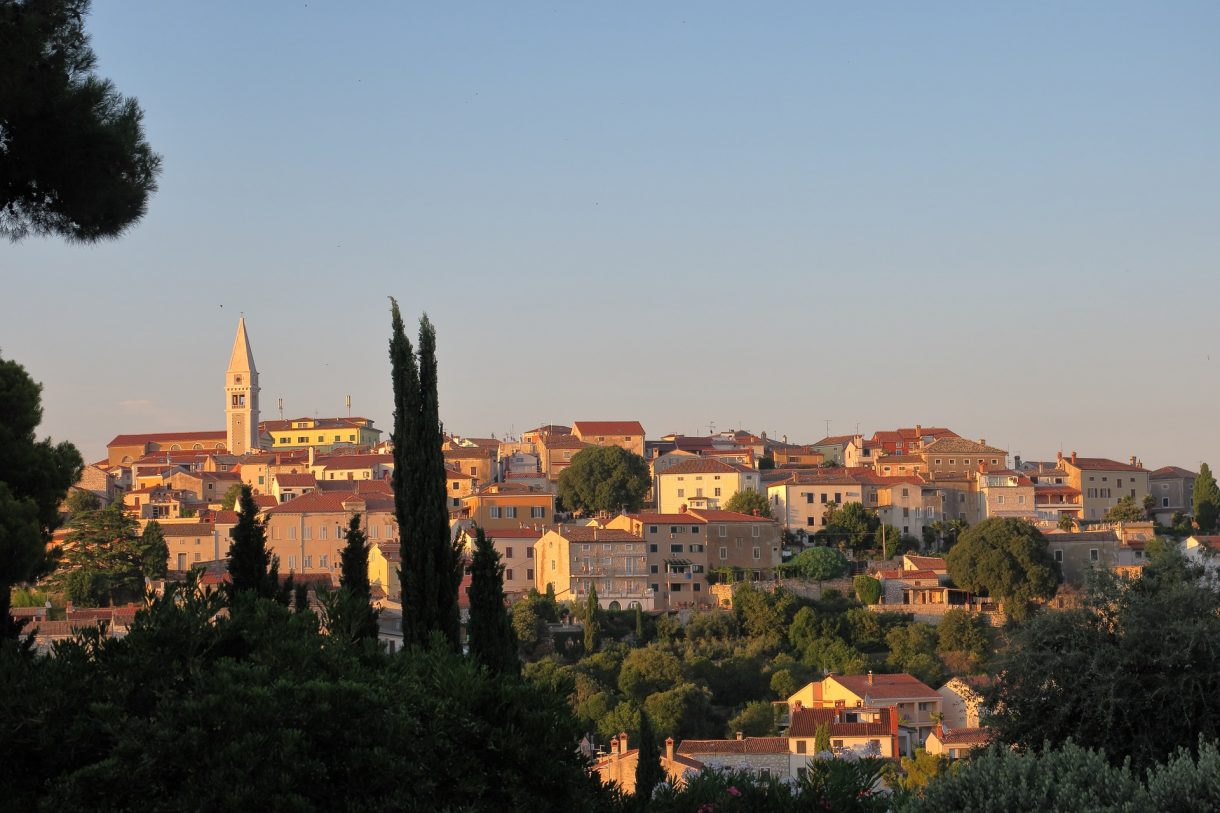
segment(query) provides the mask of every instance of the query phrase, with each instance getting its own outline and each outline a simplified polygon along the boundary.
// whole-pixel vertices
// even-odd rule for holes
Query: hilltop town
[[[1149,471],[1135,455],[1121,460],[1068,452],[1037,462],[942,426],[916,425],[796,443],[743,430],[651,437],[630,417],[541,425],[512,438],[443,436],[450,538],[470,555],[480,528],[503,562],[502,582],[528,673],[539,675],[568,659],[581,675],[583,658],[611,659],[609,676],[578,678],[572,706],[587,728],[580,746],[601,778],[633,791],[639,756],[626,731],[639,731],[632,709],[651,709],[667,736],[660,762],[675,783],[707,766],[777,777],[803,777],[810,757],[821,752],[887,760],[961,757],[990,743],[983,694],[995,677],[987,671],[1008,618],[1080,607],[1090,576],[1101,571],[1135,579],[1167,539],[1193,561],[1209,563],[1220,538],[1194,517],[1197,472],[1170,466]],[[52,542],[69,550],[81,543],[72,507],[112,508],[163,539],[166,562],[159,585],[196,577],[203,586],[223,586],[241,489],[247,486],[280,571],[313,591],[336,589],[349,520],[356,516],[369,541],[368,572],[383,648],[392,653],[403,647],[400,537],[392,481],[395,464],[392,443],[371,419],[355,416],[267,420],[260,409],[259,373],[243,316],[224,375],[225,429],[117,434],[101,460],[88,464],[65,502],[66,522]],[[1047,584],[1024,591],[951,567],[952,551],[969,531],[1001,520],[1017,523],[1045,541]],[[44,607],[13,610],[38,624],[37,639],[44,650],[99,619],[117,637],[132,623],[137,606],[112,606],[106,595],[77,591],[59,621]],[[645,644],[685,636],[688,656],[745,672],[734,689],[713,677],[697,678],[670,653]],[[612,493],[589,499],[579,483],[599,453],[622,470],[590,469]],[[458,594],[464,626],[470,606],[470,560]]]

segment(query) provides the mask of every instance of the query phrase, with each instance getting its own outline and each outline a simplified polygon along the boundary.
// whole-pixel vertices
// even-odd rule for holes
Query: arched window
[[[608,606],[608,610],[617,612],[621,610],[621,604],[617,601],[611,601]]]
[[[197,443],[192,446],[193,451],[194,450],[202,450],[202,444]]]
[[[170,447],[170,451],[177,451],[181,450],[181,448],[179,444],[172,444]]]

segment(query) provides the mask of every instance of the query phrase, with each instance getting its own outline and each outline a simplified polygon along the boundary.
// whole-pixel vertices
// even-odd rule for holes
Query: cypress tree
[[[479,662],[494,673],[518,675],[520,671],[520,662],[517,652],[517,641],[505,604],[503,585],[504,567],[492,541],[487,538],[482,528],[477,528],[471,568],[470,611],[468,626],[470,654]]]
[[[372,597],[368,573],[368,559],[369,547],[366,534],[361,528],[360,516],[354,513],[351,518],[345,535],[346,543],[341,553],[340,587],[346,588],[354,595],[362,598],[367,601]]]
[[[1207,463],[1202,463],[1197,477],[1194,482],[1192,497],[1192,506],[1194,517],[1200,532],[1207,533],[1214,530],[1220,510],[1220,488]]]
[[[641,607],[637,605],[635,609],[635,636],[637,642],[642,642],[644,637],[644,631],[642,613]]]
[[[450,535],[445,488],[446,484],[436,383],[435,332],[425,315],[420,324],[420,355],[418,363],[405,331],[398,303],[391,297],[392,333],[389,349],[395,410],[392,436],[394,460],[392,481],[402,549],[403,632],[405,645],[427,646],[434,631],[442,633],[454,651],[460,648],[460,627],[457,598],[462,572],[460,550]]]
[[[599,605],[595,586],[591,583],[585,610],[584,629],[584,645],[586,653],[590,654],[595,651],[600,630],[598,620]]]
[[[419,338],[420,420],[418,424],[420,461],[419,503],[421,539],[433,550],[432,557],[436,567],[435,584],[436,629],[443,633],[455,651],[461,651],[461,636],[458,597],[463,574],[464,560],[462,545],[451,532],[449,520],[446,468],[442,448],[444,440],[439,413],[438,382],[435,329],[425,313],[420,319]]]
[[[374,640],[379,636],[378,613],[371,605],[371,591],[368,573],[368,555],[369,547],[366,534],[361,528],[361,521],[358,514],[353,514],[345,534],[346,543],[340,555],[341,567],[339,592],[334,596],[327,596],[323,601],[329,626],[332,634],[338,634],[354,641],[365,639]]]
[[[642,802],[651,799],[655,787],[665,780],[666,773],[661,763],[660,751],[650,718],[646,711],[641,708],[637,762],[635,780],[635,796]]]
[[[258,511],[249,485],[243,485],[239,501],[238,521],[232,532],[232,540],[228,553],[228,570],[231,579],[229,590],[232,595],[244,590],[255,591],[260,597],[279,599],[278,570],[278,559],[267,550],[265,525],[257,516]]]

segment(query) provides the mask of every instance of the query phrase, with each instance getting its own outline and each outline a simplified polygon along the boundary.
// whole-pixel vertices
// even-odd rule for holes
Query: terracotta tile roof
[[[743,522],[756,523],[760,522],[773,523],[777,521],[769,517],[762,517],[736,512],[708,509],[690,509],[689,513],[694,514],[709,522]]]
[[[1044,536],[1049,544],[1056,544],[1066,542],[1110,542],[1119,540],[1116,530],[1109,529],[1096,531],[1064,532],[1055,528],[1043,531]]]
[[[1105,458],[1097,458],[1077,457],[1074,464],[1070,458],[1065,457],[1063,462],[1074,466],[1079,469],[1109,471],[1124,471],[1147,472],[1142,466],[1125,463]]]
[[[824,724],[828,725],[832,737],[890,736],[891,732],[890,720],[891,710],[887,708],[875,709],[880,718],[875,722],[835,722],[835,715],[858,710],[846,709],[839,711],[833,708],[801,708],[792,710],[789,737],[810,738],[815,737],[818,727]]]
[[[569,542],[594,542],[605,543],[620,542],[624,543],[633,542],[643,542],[642,538],[623,530],[564,525],[555,531]]]
[[[446,476],[448,480],[459,480],[461,479],[472,480],[476,479],[474,475],[464,473],[455,469],[446,469]]]
[[[670,475],[708,473],[718,474],[725,473],[755,473],[753,469],[714,458],[702,457],[697,459],[680,462],[658,473],[658,477]]]
[[[900,673],[896,674],[873,674],[871,683],[868,675],[837,675],[826,678],[836,682],[861,698],[867,696],[874,700],[938,698],[936,691],[909,674]]]
[[[789,741],[787,737],[744,737],[740,739],[700,740],[684,740],[677,746],[676,753],[684,755],[705,754],[785,754],[789,752]]]
[[[522,434],[545,435],[570,435],[572,430],[571,427],[563,425],[546,424],[526,431]]]
[[[813,444],[813,446],[823,446],[846,445],[853,439],[854,435],[844,435],[840,436],[827,436]]]
[[[976,728],[962,728],[951,730],[946,730],[938,737],[944,745],[986,745],[991,741],[992,737],[990,730],[984,727]]]
[[[107,447],[134,445],[172,440],[189,441],[227,441],[227,434],[225,430],[216,431],[167,432],[136,434],[122,434],[117,436],[108,443]]]
[[[212,521],[214,525],[235,525],[238,520],[238,515],[236,511],[229,510],[229,511],[222,510],[215,512]]]
[[[936,440],[924,447],[923,454],[963,454],[1006,455],[1006,450],[986,445],[970,440],[954,436],[955,437],[943,437]]]
[[[362,454],[360,455],[341,455],[315,459],[315,465],[323,465],[325,470],[349,470],[369,468],[376,466],[393,466],[393,454]]]
[[[1197,473],[1175,466],[1166,466],[1155,470],[1150,473],[1150,479],[1191,478],[1197,477]]]
[[[173,524],[169,523],[163,524],[159,523],[164,537],[189,537],[212,536],[215,526],[213,523],[189,523]]]
[[[1065,484],[1034,484],[1035,494],[1060,494],[1076,496],[1081,494],[1080,490]]]
[[[939,578],[939,574],[930,569],[911,570],[895,569],[885,569],[876,571],[877,574],[880,579],[897,581],[904,580],[935,580]]]
[[[458,447],[444,450],[443,454],[446,459],[472,459],[487,460],[492,457],[492,453],[486,448],[476,446],[474,447]]]
[[[540,439],[540,444],[547,449],[582,449],[592,445],[585,442],[573,435],[547,435]]]
[[[319,490],[327,492],[336,492],[353,493],[363,495],[392,495],[392,483],[387,480],[376,479],[366,480],[324,480],[318,481]]]
[[[282,473],[274,475],[274,478],[279,487],[296,487],[317,486],[317,481],[314,475],[309,473]]]
[[[627,514],[630,518],[643,524],[676,525],[684,524],[693,525],[705,524],[705,520],[691,512],[685,513],[671,513],[667,514],[655,513],[649,513]]]
[[[493,496],[553,496],[548,492],[536,486],[525,483],[491,483],[482,487],[474,496],[480,497]]]
[[[879,458],[877,462],[879,465],[908,463],[917,464],[921,464],[925,461],[922,456],[917,454],[895,454],[893,455],[887,455]]]
[[[393,511],[394,505],[392,496],[388,494],[370,493],[359,493],[352,491],[322,490],[309,493],[284,503],[276,503],[265,512],[269,515],[319,513],[342,513],[348,510],[343,507],[343,503],[364,501],[366,511],[382,512]]]
[[[644,430],[641,423],[637,421],[575,421],[572,427],[572,434],[584,437],[591,436],[626,436],[631,435],[644,436]]]
[[[912,563],[917,569],[936,570],[945,570],[947,566],[945,558],[939,557],[926,557],[907,554],[906,559]]]

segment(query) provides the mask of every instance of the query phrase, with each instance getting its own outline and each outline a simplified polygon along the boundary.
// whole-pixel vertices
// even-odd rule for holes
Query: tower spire
[[[243,314],[240,318],[226,375],[226,430],[228,451],[233,454],[242,455],[259,448],[259,432],[258,375],[249,341]]]

